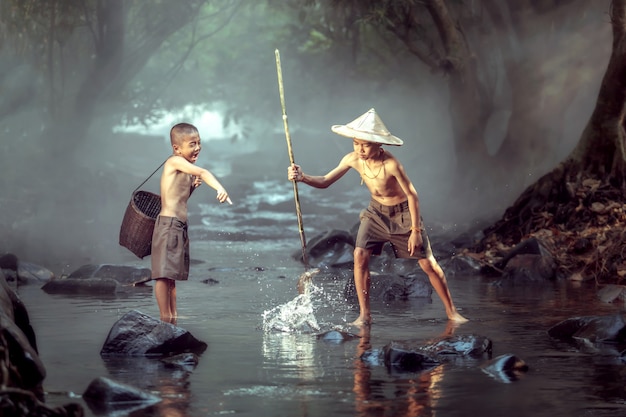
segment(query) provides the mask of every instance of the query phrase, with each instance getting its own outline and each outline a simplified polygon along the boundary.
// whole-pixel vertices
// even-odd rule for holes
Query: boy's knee
[[[356,246],[353,252],[354,260],[356,262],[365,262],[369,259],[370,255],[369,251],[363,248],[357,247]]]
[[[428,273],[437,271],[439,269],[436,260],[432,257],[427,257],[429,258],[419,259],[418,263],[424,272]]]

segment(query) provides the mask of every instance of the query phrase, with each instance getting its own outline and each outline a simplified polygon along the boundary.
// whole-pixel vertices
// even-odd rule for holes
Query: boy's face
[[[193,134],[189,135],[183,135],[178,144],[174,144],[173,147],[175,154],[184,157],[188,161],[192,163],[196,163],[199,154],[201,149],[201,141],[198,133]]]
[[[354,138],[353,143],[354,150],[362,160],[366,160],[372,157],[377,155],[380,151],[381,144],[376,143],[367,141]]]

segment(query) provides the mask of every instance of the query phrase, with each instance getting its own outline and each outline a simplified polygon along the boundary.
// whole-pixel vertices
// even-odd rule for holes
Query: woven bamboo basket
[[[119,241],[120,245],[127,248],[133,253],[140,258],[150,255],[151,251],[152,236],[156,219],[161,209],[161,200],[159,195],[150,192],[138,190],[134,192],[126,209],[120,230]]]

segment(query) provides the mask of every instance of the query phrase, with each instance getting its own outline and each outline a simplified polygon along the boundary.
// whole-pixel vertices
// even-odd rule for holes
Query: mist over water
[[[200,114],[174,117],[166,113],[156,124],[123,131],[119,129],[121,121],[110,117],[108,109],[116,103],[104,103],[85,137],[74,140],[71,129],[63,136],[47,136],[50,119],[40,98],[13,106],[14,112],[0,120],[0,164],[2,171],[0,182],[0,235],[0,253],[13,252],[22,259],[46,265],[59,276],[84,263],[115,263],[129,260],[123,249],[117,245],[117,236],[123,214],[132,192],[171,152],[167,134],[172,124],[185,120],[198,125],[204,143],[198,163],[215,173],[232,194],[235,205],[229,212],[234,217],[251,217],[237,210],[240,203],[252,197],[247,187],[252,184],[270,190],[266,195],[281,196],[268,204],[284,203],[286,216],[292,185],[285,179],[288,161],[274,62],[274,45],[269,48],[251,35],[247,40],[253,48],[267,48],[264,59],[256,63],[256,84],[272,88],[248,91],[250,106],[244,117],[224,127],[219,118],[207,118]],[[464,155],[455,155],[449,112],[449,93],[445,80],[433,74],[415,74],[413,85],[407,86],[401,73],[415,68],[398,68],[399,77],[366,82],[347,72],[319,83],[323,87],[316,91],[304,90],[302,80],[316,75],[301,71],[290,71],[292,61],[302,59],[295,51],[283,50],[284,82],[288,117],[296,162],[309,174],[324,174],[334,167],[342,156],[351,150],[350,140],[331,133],[330,125],[348,123],[374,106],[391,133],[405,140],[403,147],[389,149],[404,165],[418,192],[426,225],[437,230],[462,233],[469,227],[478,227],[500,216],[522,189],[486,190],[477,183],[474,201],[457,201],[455,193],[459,178],[454,171],[456,161]],[[598,64],[608,57],[610,33],[608,25],[589,19],[594,29],[583,35],[564,38],[569,53],[577,54],[583,62],[593,61],[593,71],[564,91],[575,91],[562,126],[552,127],[564,131],[563,140],[555,145],[553,161],[558,162],[573,148],[590,114],[604,67]],[[316,200],[352,201],[354,222],[359,209],[370,197],[356,174],[351,172],[328,190],[314,190],[300,186],[307,231],[311,236],[320,230],[315,221]],[[9,73],[19,67],[21,76],[2,79],[3,105],[8,105],[19,92],[41,84],[39,76],[16,58],[7,55],[0,70]],[[507,131],[504,114],[495,112],[485,139],[495,148]],[[551,78],[545,88],[563,84],[557,53],[546,58],[542,72]],[[213,204],[213,191],[204,186],[192,198],[191,204]],[[225,85],[238,85],[241,76],[234,65],[232,73],[220,81]],[[544,172],[532,170],[521,174],[527,185],[540,177]],[[508,109],[506,79],[499,84],[503,110]],[[142,188],[158,190],[158,173]],[[273,106],[275,117],[266,117],[256,110]],[[223,103],[207,101],[206,106],[219,112]],[[337,224],[352,225],[341,212]],[[235,16],[233,23],[246,27],[242,17]],[[78,120],[83,116],[78,108],[72,118]],[[178,85],[194,83],[180,78]],[[590,50],[588,41],[597,46]]]

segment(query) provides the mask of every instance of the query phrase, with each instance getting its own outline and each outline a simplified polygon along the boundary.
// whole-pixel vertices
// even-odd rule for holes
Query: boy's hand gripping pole
[[[277,48],[275,51],[278,82],[280,98],[282,109],[282,116],[284,127],[290,162],[293,166],[294,162],[294,158],[288,124],[288,118],[286,112],[286,108],[284,94],[280,56],[279,50]],[[304,232],[303,224],[298,191],[297,181],[293,179],[293,186],[295,203],[302,249],[302,259],[306,267],[309,267],[307,254],[306,253],[306,240]]]

